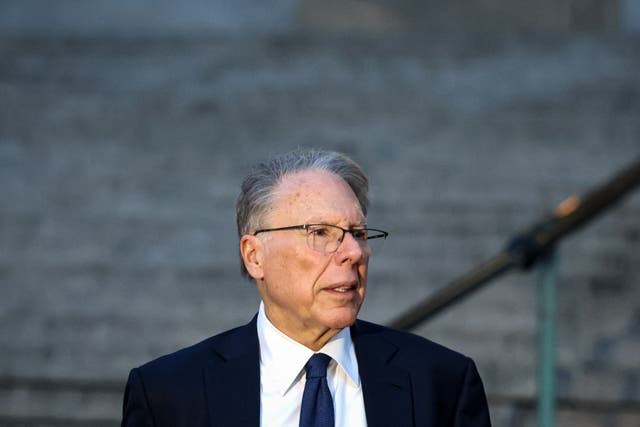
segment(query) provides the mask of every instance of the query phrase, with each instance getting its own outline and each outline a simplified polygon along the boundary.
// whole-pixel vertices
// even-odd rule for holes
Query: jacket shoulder
[[[131,371],[126,386],[123,407],[123,426],[127,425],[208,425],[207,417],[208,413],[207,381],[214,372],[223,369],[229,360],[239,356],[244,361],[253,361],[257,367],[259,360],[258,342],[254,319],[251,323],[222,333],[206,339],[198,343],[150,361]]]
[[[142,377],[148,380],[160,383],[179,378],[183,381],[193,375],[199,377],[206,364],[225,361],[229,357],[244,351],[250,351],[253,342],[257,348],[257,335],[255,331],[255,320],[248,324],[217,334],[202,341],[150,361],[136,368]]]
[[[395,357],[409,365],[418,364],[440,369],[466,369],[468,365],[472,362],[470,358],[457,351],[451,349],[421,336],[409,332],[401,331],[377,324],[365,321],[358,320],[355,326],[356,334],[361,336],[361,339],[381,340],[396,348]]]
[[[378,390],[374,379],[380,371],[386,370],[388,378],[394,378],[398,384],[409,384],[413,410],[412,414],[415,425],[460,426],[489,427],[490,423],[484,389],[474,363],[469,357],[420,336],[364,321],[358,321],[352,328],[352,337],[358,358],[358,362],[363,382],[363,390]],[[376,404],[384,407],[385,399],[379,399]],[[361,365],[361,356],[365,366]]]

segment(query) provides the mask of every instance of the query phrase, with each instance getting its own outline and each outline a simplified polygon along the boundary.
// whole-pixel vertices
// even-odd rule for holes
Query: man
[[[298,150],[275,158],[256,167],[243,182],[237,205],[237,216],[242,272],[254,280],[262,300],[258,313],[250,323],[131,370],[124,397],[122,426],[387,426],[482,427],[491,426],[482,383],[472,361],[468,358],[415,335],[393,330],[356,319],[366,292],[368,263],[376,242],[386,238],[387,232],[368,228],[366,217],[368,202],[368,180],[358,165],[346,156],[334,152]]]

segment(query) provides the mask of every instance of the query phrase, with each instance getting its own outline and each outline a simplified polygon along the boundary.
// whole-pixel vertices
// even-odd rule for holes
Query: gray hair
[[[254,167],[242,182],[241,191],[236,204],[236,216],[237,228],[239,237],[261,228],[265,214],[272,205],[274,198],[274,190],[285,177],[294,173],[309,170],[320,170],[332,173],[343,179],[350,187],[356,196],[364,215],[366,216],[368,205],[368,178],[357,163],[345,155],[337,152],[312,149],[299,149],[274,157],[266,162],[261,162]],[[241,257],[241,272],[244,277],[250,278]]]

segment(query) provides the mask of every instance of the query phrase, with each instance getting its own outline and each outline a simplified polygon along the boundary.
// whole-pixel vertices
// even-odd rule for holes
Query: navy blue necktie
[[[334,427],[334,414],[333,403],[326,376],[328,363],[332,360],[330,356],[320,353],[315,353],[309,360],[305,366],[306,374],[306,382],[302,402],[299,427]]]

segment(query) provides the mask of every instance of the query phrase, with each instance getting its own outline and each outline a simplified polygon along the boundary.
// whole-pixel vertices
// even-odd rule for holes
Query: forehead
[[[365,219],[356,196],[353,191],[343,179],[332,173],[320,170],[306,170],[288,175],[276,186],[274,193],[275,197],[270,214],[272,220],[286,220],[304,222],[317,221],[338,222],[342,221],[361,222]]]

